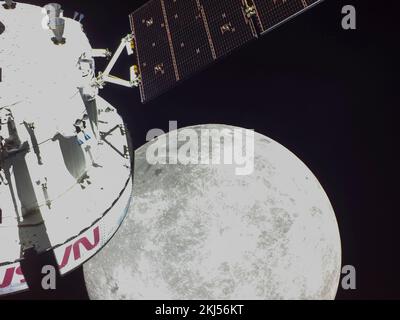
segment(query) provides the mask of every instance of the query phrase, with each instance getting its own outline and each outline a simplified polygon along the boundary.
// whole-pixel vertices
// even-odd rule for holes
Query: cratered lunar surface
[[[145,156],[149,147],[162,144],[168,150],[167,142],[170,133],[150,142],[136,151],[134,194],[134,203],[118,233],[102,251],[83,267],[87,288],[91,299],[250,299],[335,299],[341,268],[341,244],[336,218],[328,197],[312,172],[292,153],[276,142],[262,135],[254,133],[254,171],[249,175],[236,175],[235,165],[173,164],[149,164]],[[211,129],[224,130],[225,139],[231,137],[234,127],[222,125],[206,125],[189,127],[199,134]],[[218,152],[219,145],[211,144],[209,152]],[[187,129],[179,129],[179,135],[187,135]],[[180,141],[177,146],[183,146],[186,142]],[[192,139],[192,147],[198,144]]]

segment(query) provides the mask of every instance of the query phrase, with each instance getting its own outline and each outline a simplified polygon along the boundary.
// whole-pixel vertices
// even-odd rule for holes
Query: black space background
[[[168,129],[168,121],[177,120],[180,127],[197,124],[222,123],[254,129],[284,145],[304,161],[319,179],[330,198],[336,212],[342,239],[343,265],[351,264],[357,268],[357,291],[338,291],[337,299],[400,299],[400,269],[398,193],[397,120],[395,111],[399,106],[398,87],[400,74],[394,65],[398,60],[399,35],[397,1],[381,1],[353,0],[343,1],[328,0],[270,33],[262,39],[249,45],[153,102],[145,105],[140,104],[139,91],[108,85],[101,95],[118,108],[129,126],[136,147],[143,145],[148,130],[154,128]],[[128,14],[145,2],[132,0],[93,1],[57,0],[64,7],[66,16],[72,16],[75,10],[85,14],[84,27],[93,47],[115,50],[121,37],[129,32]],[[46,298],[69,299],[88,299],[80,269],[59,281],[57,291],[50,295],[38,292],[21,294],[9,298],[16,299]],[[347,3],[357,6],[357,31],[344,31],[341,27],[341,7]],[[132,63],[129,58],[122,57],[117,67],[115,74],[128,78],[128,68]],[[25,1],[40,6],[51,1]],[[98,71],[103,70],[104,64],[98,60]]]

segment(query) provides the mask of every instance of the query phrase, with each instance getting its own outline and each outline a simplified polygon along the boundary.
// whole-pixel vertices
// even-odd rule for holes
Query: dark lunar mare
[[[0,20],[0,36],[5,30],[5,26]]]

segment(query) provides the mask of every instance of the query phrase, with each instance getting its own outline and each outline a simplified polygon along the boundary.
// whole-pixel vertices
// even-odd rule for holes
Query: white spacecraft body
[[[107,50],[93,50],[79,22],[64,16],[59,11],[53,26],[51,18],[41,7],[19,3],[12,9],[4,8],[5,2],[0,1],[0,21],[4,27],[0,32],[0,66],[1,70],[0,93],[0,249],[0,295],[28,289],[20,264],[26,250],[32,248],[39,253],[53,250],[62,275],[69,272],[98,252],[114,234],[123,220],[132,197],[132,153],[124,124],[116,109],[98,95],[98,90],[107,80],[131,87],[133,81],[126,81],[109,76],[110,68],[96,79],[94,57],[110,55]],[[130,41],[129,36],[121,44],[121,49]]]

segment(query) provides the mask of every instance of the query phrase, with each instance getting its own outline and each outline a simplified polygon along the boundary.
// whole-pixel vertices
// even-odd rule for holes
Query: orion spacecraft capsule
[[[116,109],[97,94],[107,81],[131,87],[135,86],[136,78],[127,81],[111,76],[110,71],[124,48],[132,55],[132,39],[131,34],[124,38],[106,70],[98,76],[95,75],[95,57],[111,57],[109,50],[92,48],[80,22],[64,16],[60,4],[50,4],[44,7],[6,1],[0,3],[0,223],[0,295],[28,289],[21,266],[25,251],[33,249],[39,254],[52,250],[62,275],[79,266],[101,249],[114,234],[122,222],[132,199],[132,170],[133,157],[126,128]]]

